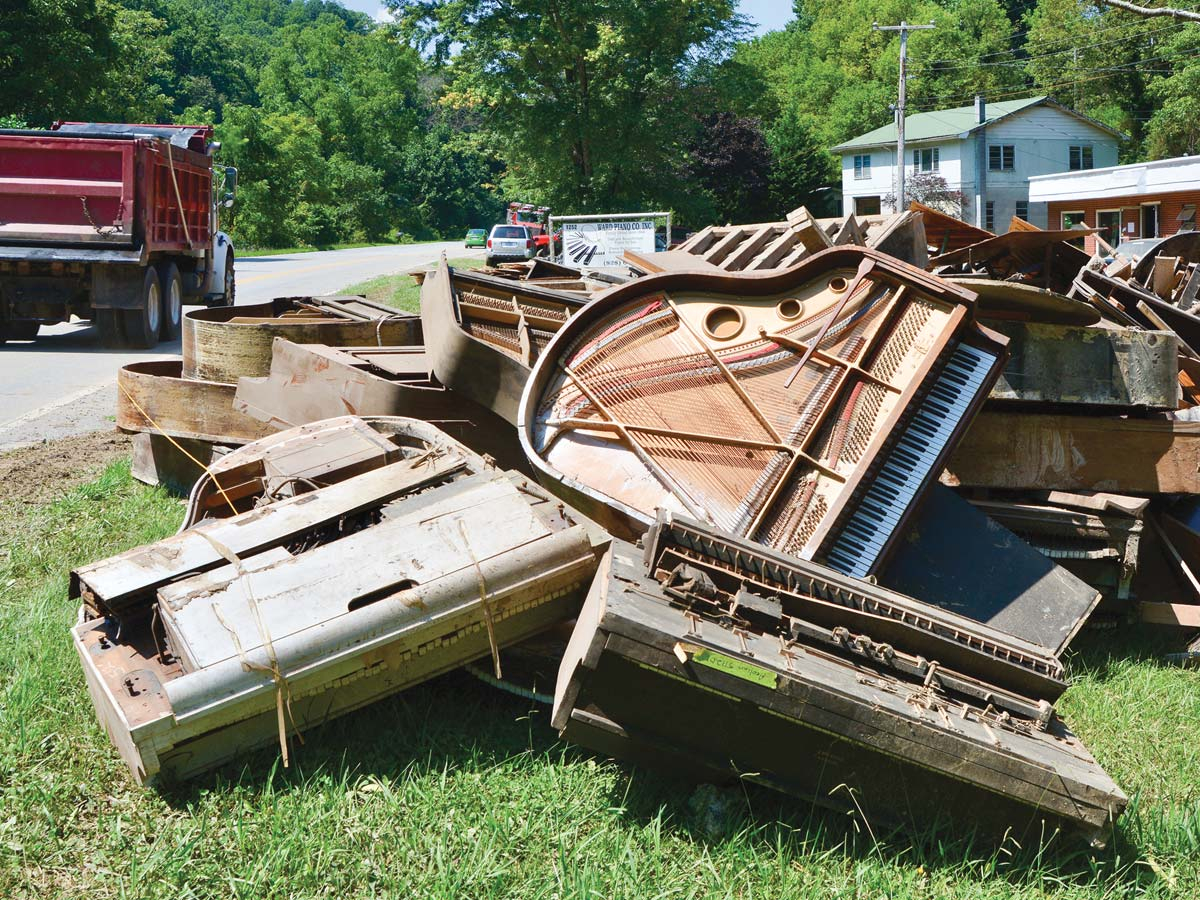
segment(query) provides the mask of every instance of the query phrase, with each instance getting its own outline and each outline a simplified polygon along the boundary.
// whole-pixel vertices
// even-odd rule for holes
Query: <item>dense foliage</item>
[[[1122,152],[1127,160],[1200,151],[1200,26],[1137,17],[1087,0],[797,0],[789,27],[750,39],[732,0],[384,0],[395,20],[380,23],[329,0],[8,0],[0,26],[0,124],[44,126],[56,119],[214,122],[223,145],[223,161],[241,168],[239,200],[227,223],[243,243],[260,246],[377,240],[401,231],[420,236],[451,235],[496,221],[508,199],[546,204],[563,213],[669,208],[685,226],[778,218],[802,202],[824,214],[836,210],[837,162],[826,148],[889,120],[896,89],[898,37],[872,28],[872,22],[934,22],[937,28],[910,37],[910,110],[929,110],[969,104],[976,92],[998,100],[1041,91],[1132,136]]]

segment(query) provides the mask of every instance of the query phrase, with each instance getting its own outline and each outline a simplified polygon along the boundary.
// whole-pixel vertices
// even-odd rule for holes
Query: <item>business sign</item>
[[[624,266],[623,253],[628,250],[640,253],[654,253],[655,222],[651,219],[634,220],[583,222],[562,222],[562,243],[565,260],[575,265],[598,268]]]

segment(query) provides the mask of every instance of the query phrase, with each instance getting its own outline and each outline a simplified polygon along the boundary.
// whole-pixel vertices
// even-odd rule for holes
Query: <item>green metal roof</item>
[[[908,115],[905,120],[905,140],[909,143],[959,136],[1027,108],[1041,104],[1049,100],[1045,95],[1015,100],[987,102],[985,108],[986,121],[978,124],[974,105]],[[897,143],[897,130],[894,122],[885,126],[875,129],[832,148],[834,152],[869,147],[884,146]]]

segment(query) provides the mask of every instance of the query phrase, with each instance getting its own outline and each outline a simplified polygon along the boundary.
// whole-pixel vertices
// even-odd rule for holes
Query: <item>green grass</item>
[[[367,299],[377,303],[386,304],[407,312],[418,313],[420,308],[420,288],[408,273],[382,276],[352,285],[344,289],[343,293],[364,295]],[[484,260],[480,258],[454,258],[447,261],[450,266],[456,268],[479,268],[483,266]]]
[[[0,898],[473,898],[860,898],[898,900],[938,899],[1200,897],[1200,672],[1166,668],[1157,659],[1169,642],[1148,634],[1085,633],[1071,662],[1076,681],[1061,703],[1062,711],[1104,766],[1136,800],[1111,848],[1092,856],[1056,839],[1049,848],[975,849],[962,834],[871,838],[860,824],[756,787],[709,790],[605,760],[560,742],[548,726],[547,712],[456,672],[309,732],[284,771],[273,748],[171,791],[137,789],[96,721],[67,633],[77,611],[66,595],[69,568],[171,533],[182,516],[180,501],[131,481],[127,463],[117,463],[95,481],[27,514],[24,524],[0,551]]]

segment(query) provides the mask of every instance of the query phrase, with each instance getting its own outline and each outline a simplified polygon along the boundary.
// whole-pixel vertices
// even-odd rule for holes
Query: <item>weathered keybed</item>
[[[817,560],[855,577],[877,571],[925,487],[932,481],[1003,367],[1006,341],[974,324],[972,294],[864,248],[836,248],[816,255],[793,269],[767,276],[679,272],[644,278],[609,291],[564,324],[535,365],[518,418],[526,451],[548,487],[632,538],[648,527],[657,508],[674,511],[801,558]]]
[[[1044,838],[1062,825],[1101,846],[1128,799],[1054,712],[1051,701],[1063,684],[1039,669],[1057,662],[979,623],[699,525],[665,518],[647,537],[644,554],[626,542],[614,541],[586,600],[560,667],[551,721],[564,737],[610,755],[710,781],[752,780],[839,809],[872,825],[893,823],[925,833],[956,821],[1020,843]]]

